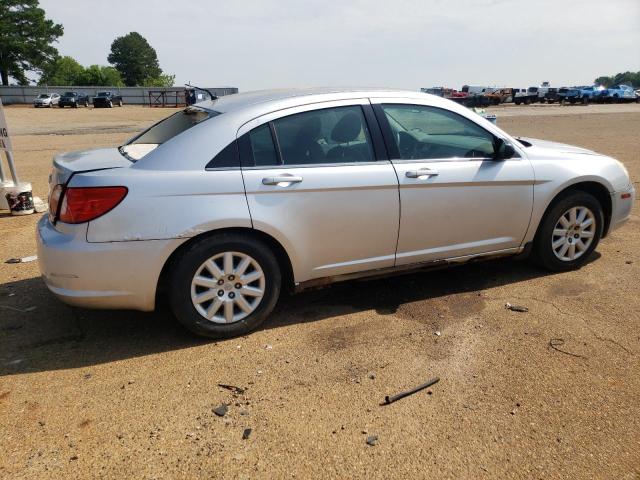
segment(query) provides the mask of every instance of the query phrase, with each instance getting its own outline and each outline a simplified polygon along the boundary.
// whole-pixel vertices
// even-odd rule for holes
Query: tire
[[[123,106],[123,101],[120,99],[118,102],[118,106],[121,107]]]
[[[108,104],[108,108],[113,108],[113,104],[112,101],[109,101]]]
[[[540,266],[550,271],[556,272],[572,270],[581,267],[588,259],[597,246],[602,235],[604,223],[604,216],[601,204],[594,196],[588,193],[579,191],[570,191],[554,201],[546,213],[538,229],[533,248],[533,259]],[[570,213],[572,209],[576,209],[578,220],[584,210],[588,212],[584,218],[583,224],[592,219],[590,225],[571,234],[572,226]],[[568,224],[566,228],[560,223],[563,216]],[[587,248],[580,250],[577,241]],[[575,258],[571,259],[572,246]],[[567,231],[566,235],[558,234],[562,231]],[[554,242],[559,245],[554,250]],[[585,239],[587,233],[592,236]],[[579,239],[574,239],[577,234]],[[562,238],[566,242],[561,242]]]
[[[516,100],[514,101],[515,105],[520,105],[521,102],[518,100]]]
[[[589,103],[589,98],[585,96],[585,97],[582,98],[582,102],[584,105],[588,105]]]
[[[281,290],[281,273],[279,265],[272,251],[263,243],[250,237],[233,233],[223,233],[201,239],[192,244],[177,257],[170,268],[169,277],[172,286],[169,296],[171,308],[178,321],[195,334],[212,338],[227,338],[247,334],[260,326],[274,308]],[[227,255],[231,255],[234,274],[247,258],[248,266],[240,279],[234,278],[226,270]],[[213,260],[218,268],[218,279],[205,264]],[[196,275],[210,282],[206,286],[196,285],[194,281]],[[243,295],[239,292],[251,289],[252,293],[262,291],[262,298],[257,298],[256,294]],[[192,299],[192,295],[204,295],[207,299],[199,303]],[[250,307],[252,311],[246,311],[239,307],[241,298]],[[258,280],[249,281],[251,275],[262,275]],[[205,315],[215,309],[212,314],[213,320],[208,320]],[[227,304],[231,304],[231,316],[228,315]],[[233,317],[231,322],[225,324],[225,319]],[[213,294],[209,302],[207,296]],[[223,284],[216,283],[222,280]]]

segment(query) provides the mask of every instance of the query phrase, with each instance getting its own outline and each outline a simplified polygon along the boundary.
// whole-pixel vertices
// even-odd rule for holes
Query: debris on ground
[[[37,260],[37,255],[31,255],[33,256],[29,256],[20,258],[11,258],[5,261],[5,263],[9,264],[24,263],[28,263]]]
[[[242,435],[242,439],[244,440],[248,439],[252,431],[252,429],[250,428],[245,428]]]
[[[225,404],[223,404],[213,409],[213,413],[218,416],[220,417],[224,417],[228,411],[228,406]]]
[[[376,435],[370,435],[372,436],[368,436],[366,440],[367,445],[371,446],[375,446],[377,444],[378,440],[378,436]]]
[[[34,209],[36,213],[41,213],[46,212],[49,208],[48,203],[42,200],[40,197],[35,196],[33,197]]]
[[[440,331],[436,331],[435,334],[437,336],[441,336],[441,332]]]
[[[269,344],[267,344],[263,347],[268,350],[273,349],[273,346]]]
[[[218,386],[224,389],[230,390],[231,391],[235,394],[241,395],[242,394],[246,391],[246,388],[228,384],[223,384],[219,383]]]
[[[368,374],[368,378],[372,380],[374,380],[376,377],[375,373],[372,372]]]
[[[565,344],[565,340],[561,338],[552,338],[549,342],[549,347],[561,353],[578,358],[582,358],[585,359],[588,358],[582,355],[576,354],[575,354],[560,348],[558,348]]]
[[[37,308],[38,307],[34,306],[27,307],[23,309],[5,305],[0,305],[0,308],[2,308],[22,313],[27,313],[36,310]]]
[[[412,389],[392,396],[385,396],[385,401],[380,405],[387,405],[406,397],[416,393],[433,385],[439,382],[440,378],[436,377],[427,382]]]
[[[634,261],[628,260],[624,262],[629,265],[634,263],[632,262]]]
[[[523,306],[515,305],[509,303],[505,303],[505,308],[512,311],[525,313],[529,311],[528,307]]]

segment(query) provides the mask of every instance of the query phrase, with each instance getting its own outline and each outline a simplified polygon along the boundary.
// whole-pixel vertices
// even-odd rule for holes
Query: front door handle
[[[422,169],[414,170],[410,170],[406,172],[406,177],[411,178],[417,178],[435,176],[439,175],[439,172],[435,170],[426,168],[420,168]]]
[[[262,185],[272,185],[289,186],[280,184],[288,184],[299,183],[303,181],[303,179],[301,176],[285,175],[279,175],[281,176],[267,177],[262,179]]]

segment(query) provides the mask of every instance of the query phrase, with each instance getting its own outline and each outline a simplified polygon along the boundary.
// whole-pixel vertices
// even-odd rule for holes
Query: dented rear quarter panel
[[[148,171],[129,168],[90,172],[74,176],[69,185],[82,187],[122,185],[128,188],[129,192],[123,201],[107,214],[89,223],[87,231],[87,242],[108,242],[187,238],[212,230],[230,227],[252,227],[240,170],[198,171]]]

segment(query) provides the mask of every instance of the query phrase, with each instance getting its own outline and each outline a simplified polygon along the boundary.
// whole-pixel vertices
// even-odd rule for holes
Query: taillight
[[[52,221],[56,219],[60,202],[61,197],[64,189],[63,185],[59,184],[52,189],[49,198],[49,210],[50,218]]]
[[[95,219],[105,214],[117,206],[125,197],[128,191],[126,187],[119,186],[117,187],[70,187],[65,190],[59,214],[59,220],[66,223],[75,224],[87,222]]]

